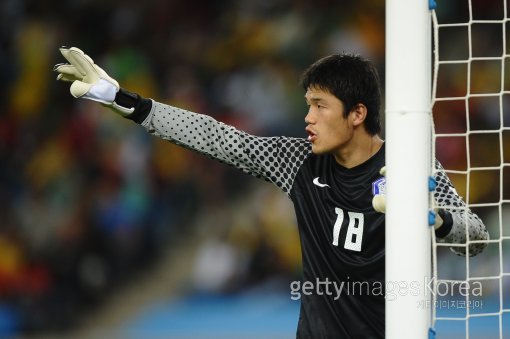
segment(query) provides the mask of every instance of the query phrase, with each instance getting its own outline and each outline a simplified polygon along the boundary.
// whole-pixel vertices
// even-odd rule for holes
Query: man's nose
[[[315,122],[315,118],[313,113],[313,109],[311,106],[308,111],[306,116],[305,117],[305,123],[308,124],[314,124]]]

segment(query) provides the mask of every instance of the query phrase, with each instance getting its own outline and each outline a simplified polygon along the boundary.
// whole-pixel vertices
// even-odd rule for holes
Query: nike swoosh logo
[[[317,185],[315,186],[324,187],[331,187],[327,184],[323,184],[319,182],[319,177],[317,177],[313,180],[313,184]]]

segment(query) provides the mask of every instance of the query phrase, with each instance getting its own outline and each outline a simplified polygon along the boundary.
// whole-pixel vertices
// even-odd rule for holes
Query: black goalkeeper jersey
[[[377,153],[364,163],[349,169],[337,164],[332,155],[311,155],[304,161],[295,178],[290,196],[294,204],[300,235],[303,265],[303,283],[310,287],[311,293],[301,293],[302,300],[298,330],[298,338],[384,338],[384,292],[381,288],[384,283],[385,264],[384,253],[385,220],[384,215],[375,211],[371,202],[377,185],[385,184],[378,171],[384,166],[384,145]]]
[[[152,101],[146,112],[136,112],[133,119],[141,124],[149,133],[235,167],[245,172],[273,183],[289,196],[294,203],[301,243],[303,267],[303,281],[299,283],[299,296],[302,300],[297,334],[298,338],[384,338],[384,251],[385,247],[384,214],[375,212],[371,202],[375,193],[384,192],[385,181],[378,171],[384,166],[385,152],[384,146],[372,157],[362,164],[350,169],[340,166],[331,155],[313,155],[309,141],[302,138],[276,137],[257,137],[217,121],[210,117]],[[466,241],[465,220],[469,221],[469,236],[471,240],[487,239],[487,233],[483,224],[476,215],[465,209],[452,209],[453,227],[438,241],[461,243]],[[443,171],[439,169],[437,176],[436,200],[439,206],[452,207],[465,206]],[[483,244],[471,244],[469,253],[473,255],[483,250]],[[455,251],[462,255],[465,248],[460,246]]]

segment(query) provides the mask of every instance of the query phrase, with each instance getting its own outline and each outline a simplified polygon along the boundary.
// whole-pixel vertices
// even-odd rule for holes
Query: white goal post
[[[394,339],[435,337],[440,338],[510,338],[510,71],[510,0],[465,0],[440,2],[433,12],[429,7],[435,7],[434,0],[387,0],[386,5],[386,171],[387,179],[386,242],[386,337]],[[426,218],[433,199],[426,182],[435,171],[433,160],[436,156],[466,204],[447,207],[459,211],[469,209],[480,217],[487,229],[490,240],[456,238],[465,249],[482,242],[486,245],[483,252],[474,256],[456,256],[448,248],[457,244],[438,241]],[[469,234],[468,214],[464,213],[465,234]],[[454,286],[468,286],[465,290],[454,290]]]
[[[430,308],[423,304],[431,298],[425,284],[431,275],[431,233],[428,223],[429,194],[428,189],[428,179],[431,174],[431,18],[427,0],[387,0],[386,5],[386,41],[385,92],[387,201],[386,222],[386,338],[427,338],[430,325]],[[413,284],[418,284],[419,293],[414,293]]]

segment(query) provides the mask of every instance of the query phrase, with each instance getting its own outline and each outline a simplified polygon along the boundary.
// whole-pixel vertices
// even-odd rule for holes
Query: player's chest
[[[338,176],[333,172],[322,171],[322,173],[310,171],[306,176],[301,177],[296,188],[295,201],[298,205],[297,214],[301,214],[300,220],[302,221],[303,232],[317,243],[323,244],[323,250],[329,248],[336,253],[338,251],[348,253],[361,253],[371,242],[371,238],[379,238],[384,226],[384,217],[372,208],[372,199],[375,193],[384,190],[384,180],[377,172],[371,173],[365,173],[361,176]]]
[[[330,207],[335,206],[358,211],[367,211],[372,209],[372,200],[375,194],[385,191],[385,178],[376,173],[364,173],[360,176],[341,176],[331,170],[330,172],[315,173],[311,172],[308,176],[301,178],[299,190],[304,198],[308,200],[313,200],[317,204]]]

